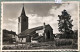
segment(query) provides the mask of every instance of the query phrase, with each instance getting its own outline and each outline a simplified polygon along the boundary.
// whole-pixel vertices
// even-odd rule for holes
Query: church
[[[28,23],[29,25],[28,18],[26,15],[25,10],[23,5],[22,11],[20,17],[18,17],[18,36],[19,42],[25,43],[28,42],[40,42],[53,41],[54,39],[53,31],[52,27],[48,24],[43,23],[43,26],[33,27],[35,28],[28,29]]]

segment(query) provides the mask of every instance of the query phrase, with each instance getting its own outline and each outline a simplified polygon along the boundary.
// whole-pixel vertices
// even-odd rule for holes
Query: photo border
[[[3,42],[2,43],[3,37],[2,39],[3,35],[2,37],[3,32],[2,34],[3,22],[3,3],[56,3],[53,1],[11,1],[13,2],[8,1],[5,1],[1,2],[1,51],[16,51],[14,50],[4,50],[2,49],[3,45],[2,46]],[[41,49],[37,50],[39,49],[35,50],[37,49],[33,50],[28,49],[30,50],[15,50],[18,51],[79,51],[79,42],[80,44],[79,39],[79,8],[80,10],[79,6],[79,2],[77,1],[67,1],[69,2],[65,1],[67,2],[61,2],[64,3],[77,3],[78,5],[78,16],[77,14],[78,18],[78,49],[48,49],[50,50],[46,49],[48,50],[44,49]]]

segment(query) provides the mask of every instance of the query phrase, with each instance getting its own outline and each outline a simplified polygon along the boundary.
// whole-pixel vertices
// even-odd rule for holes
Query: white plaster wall
[[[26,42],[26,38],[23,38],[22,42]]]

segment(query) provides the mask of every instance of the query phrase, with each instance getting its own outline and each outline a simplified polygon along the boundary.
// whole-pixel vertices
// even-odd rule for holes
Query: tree
[[[58,22],[59,21],[58,25],[59,29],[58,27],[59,31],[60,32],[64,34],[69,34],[68,35],[73,33],[72,28],[73,27],[72,23],[73,19],[72,21],[70,14],[68,14],[66,10],[63,10],[62,13],[62,15],[58,15],[59,18]],[[66,36],[67,35],[65,35],[65,36]]]

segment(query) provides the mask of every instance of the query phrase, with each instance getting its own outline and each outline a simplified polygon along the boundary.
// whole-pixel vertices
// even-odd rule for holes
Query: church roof
[[[43,28],[43,26],[38,26],[40,27],[30,28],[32,29],[27,29],[21,33],[17,35],[19,35],[19,37],[25,37],[29,35],[30,36],[32,36],[34,32],[38,30],[42,30]],[[48,25],[50,24],[46,25],[45,24],[45,28],[50,27],[52,26]],[[51,28],[51,29],[52,29],[53,28]]]
[[[27,15],[25,13],[24,4],[22,10],[21,15]]]

